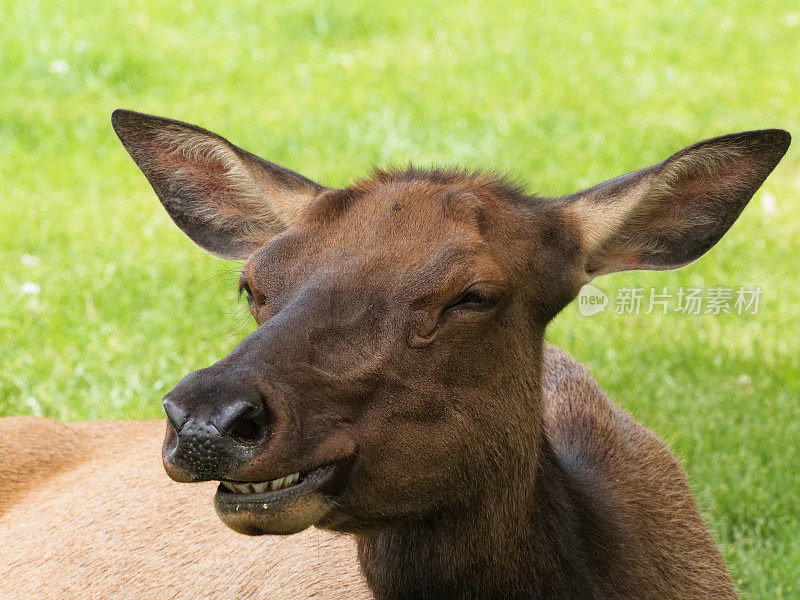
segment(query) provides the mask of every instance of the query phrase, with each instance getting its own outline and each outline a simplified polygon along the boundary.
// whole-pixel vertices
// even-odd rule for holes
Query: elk
[[[374,598],[735,598],[735,589],[711,534],[699,513],[680,465],[661,441],[607,398],[585,369],[562,351],[544,344],[545,327],[594,276],[623,270],[678,268],[702,256],[727,231],[789,147],[789,133],[775,129],[738,133],[697,142],[659,163],[562,198],[537,198],[500,176],[454,169],[382,170],[343,189],[330,188],[245,151],[213,133],[186,123],[119,109],[111,116],[114,130],[176,224],[198,245],[219,257],[244,261],[239,283],[258,327],[218,363],[188,375],[163,399],[168,422],[162,448],[163,467],[175,482],[217,486],[212,499],[218,518],[234,531],[248,535],[293,534],[287,538],[259,537],[278,552],[306,552],[309,526],[353,539],[361,572]],[[211,524],[198,520],[181,526],[200,548]],[[336,574],[346,577],[350,564],[345,560]],[[348,558],[349,547],[339,546],[336,557]]]

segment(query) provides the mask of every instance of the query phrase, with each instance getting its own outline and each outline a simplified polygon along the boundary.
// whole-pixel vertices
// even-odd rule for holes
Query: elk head
[[[114,129],[177,225],[197,244],[220,257],[244,261],[239,283],[258,327],[218,363],[186,376],[164,399],[168,422],[163,451],[165,470],[176,481],[221,480],[215,501],[219,516],[233,529],[248,534],[296,532],[312,525],[352,532],[422,519],[442,511],[463,510],[535,463],[541,434],[540,367],[544,327],[594,275],[620,270],[677,268],[701,256],[725,233],[786,151],[790,135],[780,129],[748,132],[702,141],[653,166],[617,178],[583,192],[556,199],[534,198],[501,178],[456,170],[408,170],[380,172],[345,189],[331,189],[240,149],[211,132],[177,121],[120,110],[111,116]]]

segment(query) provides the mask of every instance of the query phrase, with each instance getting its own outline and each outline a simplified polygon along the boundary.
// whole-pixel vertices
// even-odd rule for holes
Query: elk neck
[[[481,473],[479,478],[486,482],[482,491],[466,504],[433,514],[422,520],[357,535],[359,559],[364,573],[378,600],[472,598],[592,598],[586,538],[593,534],[593,519],[584,496],[565,472],[544,433],[542,417],[541,350],[540,343],[531,369],[515,387],[520,406],[529,410],[524,431],[508,436],[514,442],[498,458],[492,474]]]

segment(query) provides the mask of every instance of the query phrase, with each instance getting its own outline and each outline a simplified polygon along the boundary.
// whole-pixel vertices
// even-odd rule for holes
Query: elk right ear
[[[212,253],[225,259],[245,259],[267,241],[296,222],[305,207],[326,188],[288,169],[262,159],[235,146],[223,138],[199,127],[178,121],[117,108],[112,115],[112,126],[126,149],[148,180],[172,219],[195,243]]]
[[[791,139],[787,131],[772,129],[738,133],[706,140],[683,149],[661,163],[621,176],[564,199],[563,212],[580,231],[582,266],[588,278],[605,273],[633,269],[670,269],[682,266],[698,258],[711,248],[732,225],[750,199],[785,154]]]

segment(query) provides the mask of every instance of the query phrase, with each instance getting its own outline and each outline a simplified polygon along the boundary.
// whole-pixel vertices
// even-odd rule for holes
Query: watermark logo
[[[608,295],[600,289],[590,284],[586,284],[581,289],[578,296],[578,310],[582,316],[588,317],[604,311],[608,305],[609,301]]]
[[[631,288],[625,287],[617,289],[613,295],[613,313],[619,315],[633,315],[657,313],[663,314],[676,313],[687,315],[711,314],[716,315],[724,314],[753,315],[758,313],[763,290],[760,286],[750,287],[741,286],[737,288],[717,286],[706,288],[682,287],[672,290],[665,288]],[[577,303],[579,314],[588,317],[604,311],[612,302],[607,294],[593,285],[585,285],[579,292]]]

